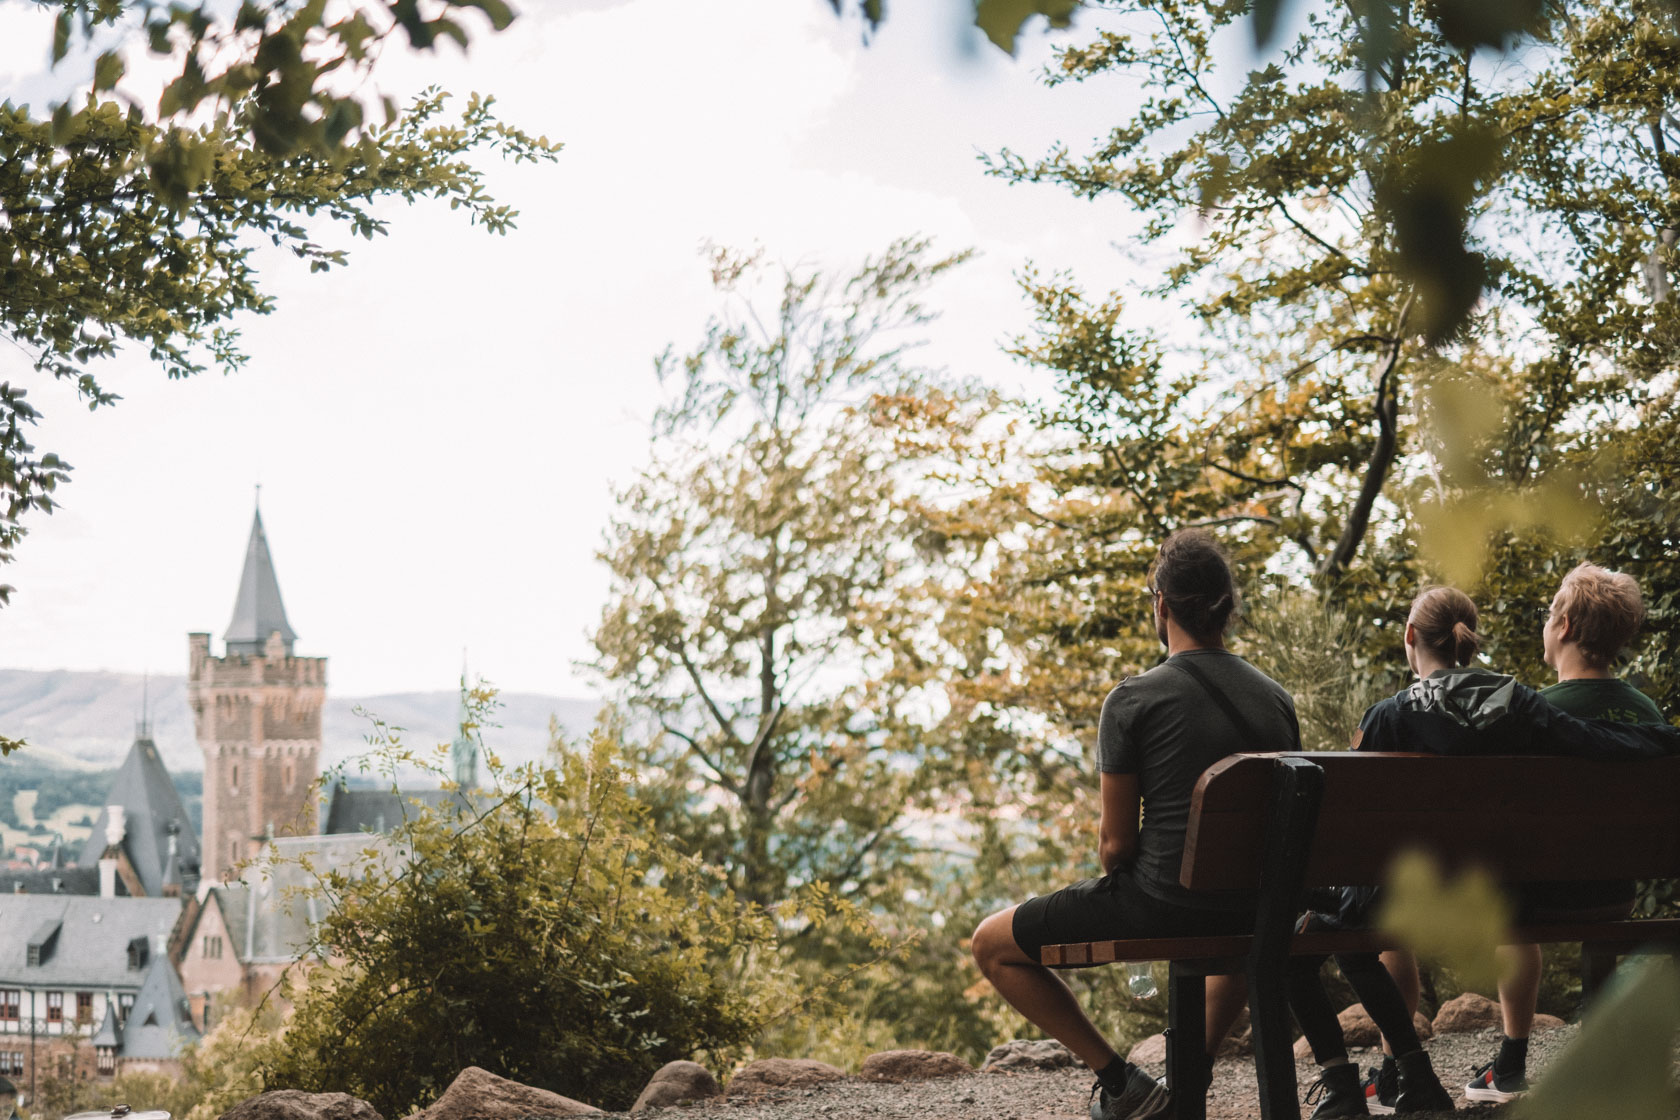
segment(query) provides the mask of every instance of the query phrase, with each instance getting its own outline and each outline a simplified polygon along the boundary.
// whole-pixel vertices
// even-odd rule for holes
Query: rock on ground
[[[719,1083],[705,1067],[691,1061],[675,1061],[668,1063],[655,1073],[632,1107],[632,1113],[652,1108],[673,1106],[718,1097],[722,1092]]]
[[[1568,1025],[1565,1021],[1557,1016],[1537,1012],[1533,1020],[1530,1034],[1560,1029]]]
[[[462,1071],[433,1105],[417,1114],[409,1120],[529,1120],[534,1117],[565,1116],[600,1113],[599,1109],[546,1090],[525,1085],[493,1074],[479,1067],[471,1066]]]
[[[1361,1004],[1355,1003],[1338,1014],[1346,1046],[1351,1049],[1375,1047],[1380,1046],[1382,1041],[1380,1032]],[[1414,1013],[1413,1024],[1420,1041],[1427,1041],[1433,1037],[1434,1031],[1429,1021],[1419,1013]],[[1295,1041],[1293,1052],[1298,1060],[1310,1059],[1312,1055],[1307,1039],[1303,1037]]]
[[[1164,1032],[1147,1037],[1135,1045],[1127,1055],[1127,1059],[1134,1064],[1161,1063],[1166,1062],[1166,1037]]]
[[[1473,1031],[1501,1024],[1499,1006],[1496,1002],[1476,993],[1466,992],[1441,1005],[1432,1024],[1436,1034]]]
[[[1065,1046],[1054,1040],[1025,1040],[1017,1039],[994,1047],[988,1054],[981,1067],[983,1071],[1055,1070],[1079,1065],[1078,1060]]]
[[[952,1053],[921,1050],[893,1050],[870,1055],[864,1060],[859,1075],[868,1080],[898,1082],[925,1080],[974,1072],[973,1067]]]
[[[836,1067],[819,1061],[804,1059],[769,1058],[751,1062],[736,1073],[729,1083],[727,1093],[731,1097],[762,1093],[773,1089],[800,1088],[847,1078],[846,1072]]]
[[[264,1093],[241,1102],[222,1115],[221,1120],[383,1120],[379,1112],[368,1102],[342,1092],[312,1093],[296,1090],[277,1090]]]

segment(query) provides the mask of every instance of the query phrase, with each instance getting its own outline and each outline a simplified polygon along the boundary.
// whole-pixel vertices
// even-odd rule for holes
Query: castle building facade
[[[326,659],[295,656],[295,633],[287,620],[259,510],[254,517],[234,613],[224,637],[224,656],[213,656],[209,633],[189,633],[188,697],[204,762],[202,869],[207,881],[221,883],[236,877],[235,867],[258,855],[265,837],[315,834],[318,811],[311,795],[322,748],[322,711],[326,682]]]

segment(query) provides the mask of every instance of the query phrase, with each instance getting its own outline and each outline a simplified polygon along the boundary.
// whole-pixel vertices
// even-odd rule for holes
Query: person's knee
[[[993,914],[984,919],[976,929],[971,940],[971,952],[982,973],[988,977],[992,976],[997,968],[1021,954],[1013,936],[1013,907]]]
[[[1011,908],[986,917],[974,930],[974,937],[969,942],[969,951],[974,953],[974,962],[985,976],[991,976],[991,972],[1003,963],[1005,955],[1005,944],[1012,949],[1015,945],[1015,935],[1011,929],[1010,919],[1016,911]]]

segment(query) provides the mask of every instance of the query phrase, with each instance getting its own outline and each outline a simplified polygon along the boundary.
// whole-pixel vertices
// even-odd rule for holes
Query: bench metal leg
[[[1248,973],[1249,1005],[1261,1111],[1265,1120],[1299,1119],[1298,1089],[1285,979],[1281,970],[1274,968],[1250,969]]]
[[[1617,967],[1621,946],[1615,945],[1596,945],[1582,944],[1581,956],[1582,1002],[1584,1008],[1596,997]]]
[[[1246,968],[1261,1111],[1264,1120],[1300,1119],[1300,1109],[1287,999],[1287,973],[1290,947],[1305,871],[1306,858],[1313,837],[1324,786],[1324,770],[1307,760],[1298,758],[1278,759],[1268,820],[1255,934]]]
[[[1168,1028],[1166,1033],[1168,1082],[1173,1094],[1174,1120],[1205,1120],[1207,1091],[1205,1033],[1205,977],[1175,962],[1170,966]]]

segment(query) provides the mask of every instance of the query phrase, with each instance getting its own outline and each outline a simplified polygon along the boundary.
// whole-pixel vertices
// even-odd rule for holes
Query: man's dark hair
[[[1238,607],[1238,594],[1225,551],[1211,533],[1202,529],[1184,529],[1171,534],[1162,544],[1148,574],[1149,586],[1165,603],[1172,618],[1197,641],[1207,641],[1224,635]]]

